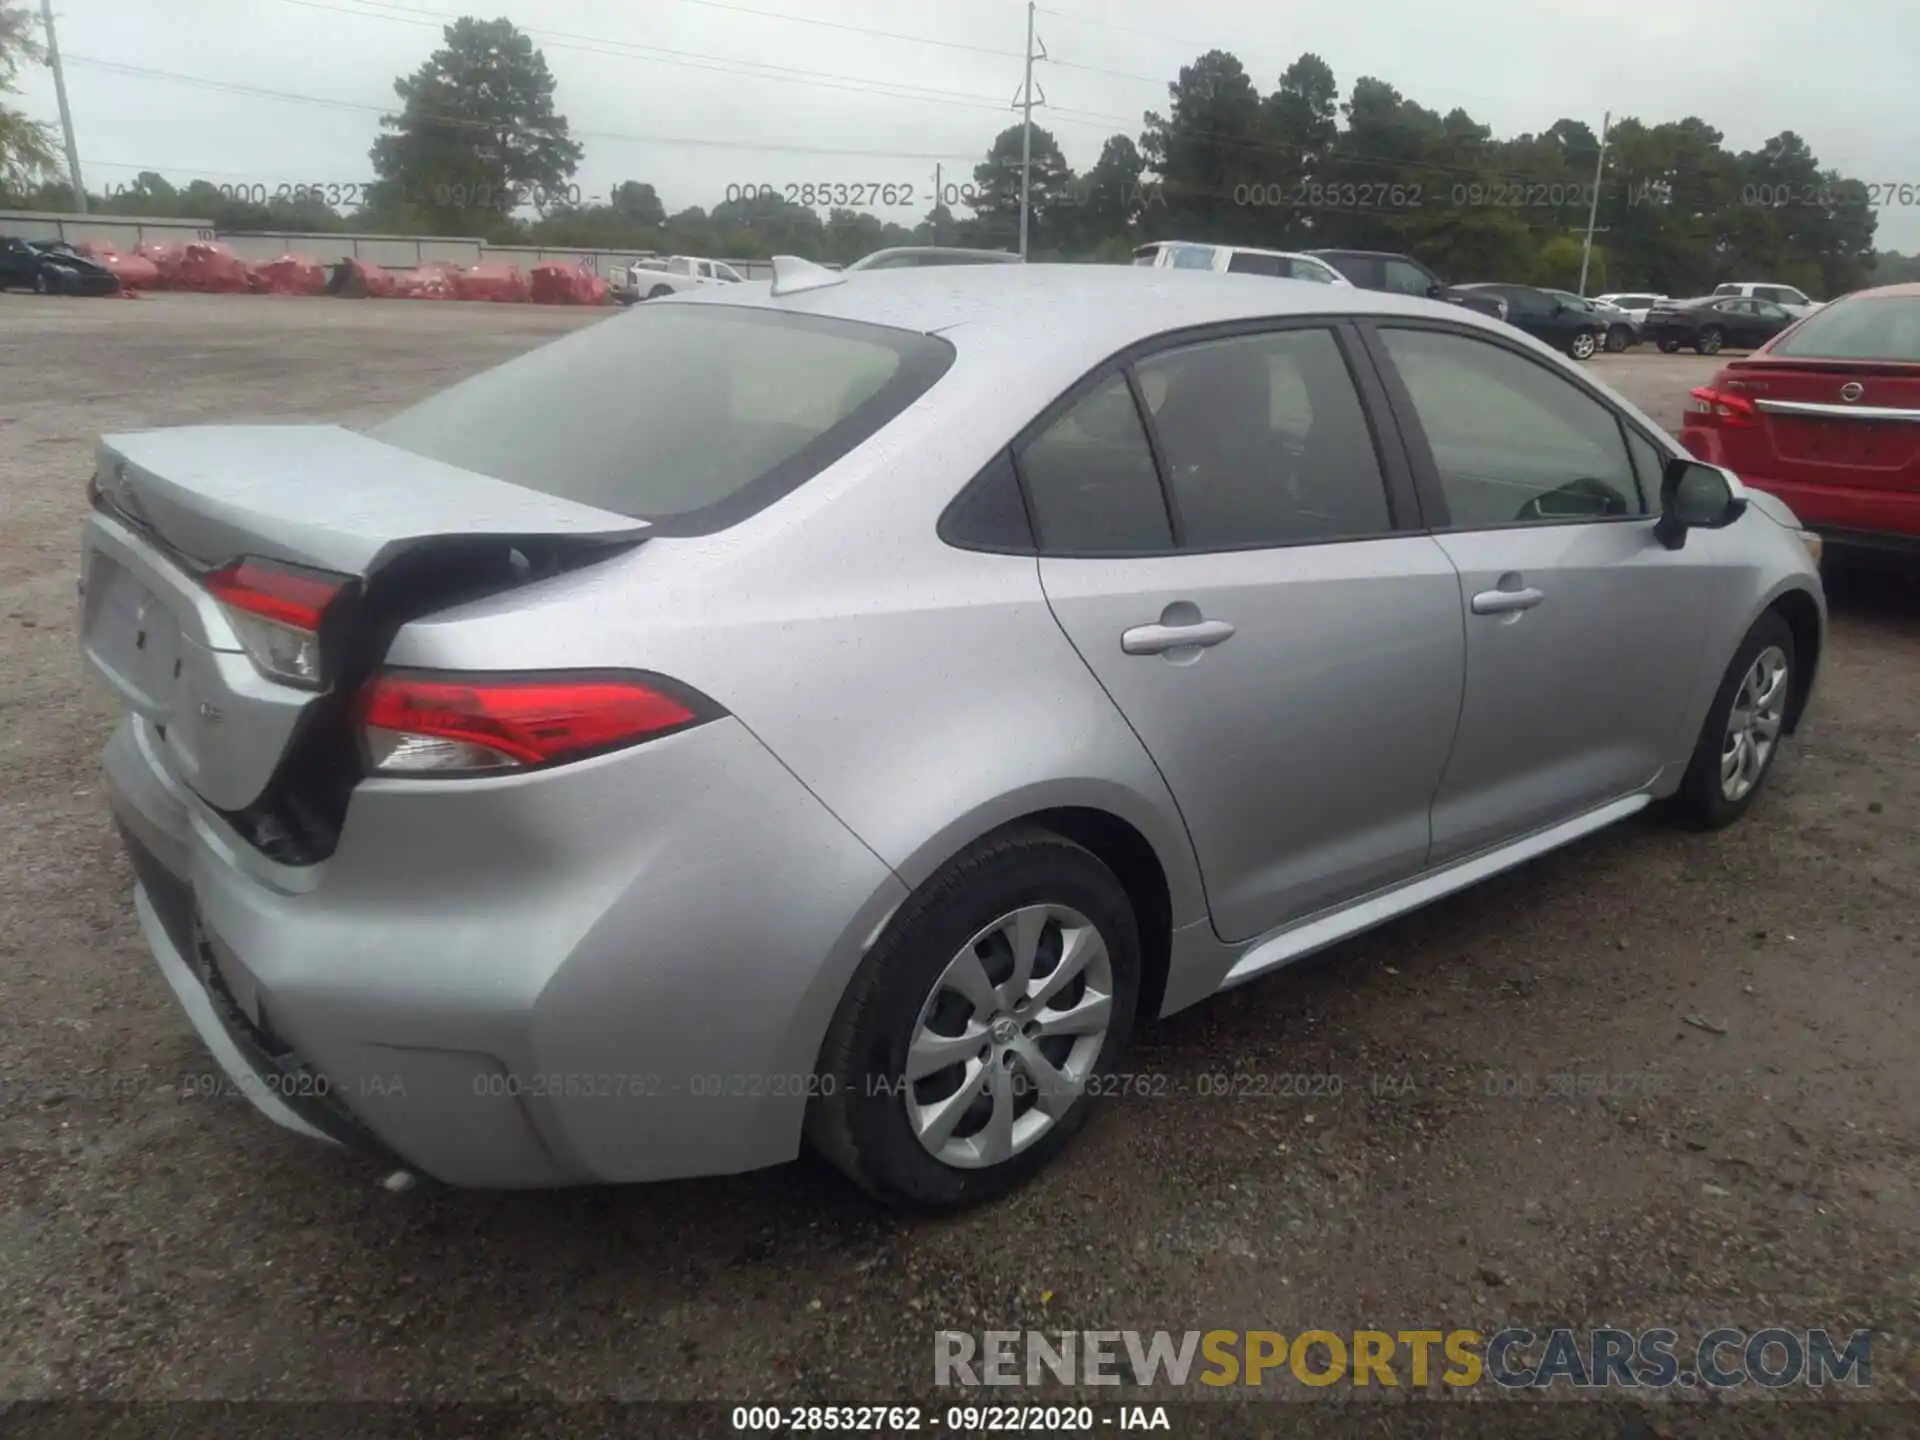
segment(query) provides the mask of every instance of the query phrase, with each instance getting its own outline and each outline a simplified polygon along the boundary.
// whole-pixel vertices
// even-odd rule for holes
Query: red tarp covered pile
[[[148,253],[160,270],[163,286],[175,289],[211,293],[240,293],[250,289],[249,268],[234,255],[230,248],[222,244],[197,242],[185,245],[169,266],[169,260],[154,252],[173,247],[156,247]]]
[[[343,258],[335,267],[326,284],[326,293],[347,298],[388,298],[394,293],[394,277],[380,266],[355,258]]]
[[[517,303],[527,301],[529,294],[526,279],[515,265],[501,263],[482,263],[458,272],[455,278],[457,298],[465,300]]]
[[[428,262],[413,270],[396,273],[394,277],[393,297],[439,300],[452,300],[457,298],[457,282],[459,267],[449,262]]]
[[[597,305],[606,303],[608,298],[606,282],[603,278],[577,266],[550,262],[533,267],[529,289],[534,303]]]
[[[108,242],[85,242],[74,247],[107,268],[118,280],[124,293],[157,287],[159,280],[159,269],[147,258],[137,253],[123,254]]]
[[[184,253],[184,246],[162,243],[149,244],[143,243],[136,248],[135,254],[154,265],[157,273],[156,289],[174,289],[174,279],[179,269]]]
[[[327,289],[328,273],[325,264],[311,256],[286,253],[276,259],[253,267],[253,288],[258,292],[279,295],[319,295]]]

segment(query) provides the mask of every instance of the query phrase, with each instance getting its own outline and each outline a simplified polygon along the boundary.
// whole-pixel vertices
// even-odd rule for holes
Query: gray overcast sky
[[[1338,0],[1281,7],[1216,0],[1063,0],[1039,13],[1038,32],[1056,63],[1037,68],[1049,106],[1037,113],[1082,170],[1114,130],[1138,136],[1143,111],[1166,106],[1166,83],[1201,51],[1218,46],[1239,56],[1264,92],[1302,51],[1323,55],[1345,90],[1370,73],[1434,110],[1462,106],[1501,136],[1543,128],[1564,114],[1598,126],[1604,110],[1653,122],[1699,113],[1742,149],[1786,128],[1802,134],[1823,162],[1864,181],[1920,184],[1920,5],[1910,0],[1465,0],[1434,6],[1403,0]],[[507,16],[534,35],[558,80],[557,103],[586,147],[577,180],[589,197],[626,178],[653,182],[669,210],[717,203],[729,183],[917,182],[916,204],[880,214],[910,224],[925,210],[936,158],[964,180],[1010,112],[1019,81],[1026,9],[1020,0],[492,0],[475,13]],[[395,105],[390,82],[420,64],[439,41],[438,26],[462,12],[444,0],[57,0],[56,16],[86,181],[95,191],[152,167],[177,182],[364,182],[378,111]],[[1920,251],[1920,205],[1880,210],[1878,245]],[[35,117],[56,118],[53,88],[44,68],[26,77],[23,102]],[[242,87],[222,90],[102,68],[103,61]],[[342,103],[329,107],[242,93],[247,87]],[[858,26],[946,42],[944,46],[861,33]]]

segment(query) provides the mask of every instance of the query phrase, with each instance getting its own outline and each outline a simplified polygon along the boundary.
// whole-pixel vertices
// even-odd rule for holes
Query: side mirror
[[[1444,287],[1437,283],[1432,283],[1427,287],[1426,294],[1428,298],[1441,298],[1444,291]]]
[[[1743,484],[1730,470],[1695,460],[1677,458],[1669,460],[1662,475],[1661,516],[1653,532],[1661,544],[1672,551],[1683,548],[1689,528],[1720,529],[1735,523],[1746,510],[1748,502]]]

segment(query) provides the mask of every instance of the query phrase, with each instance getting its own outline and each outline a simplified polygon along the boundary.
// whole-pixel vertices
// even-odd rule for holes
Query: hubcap
[[[1107,1038],[1113,1003],[1112,965],[1104,938],[1088,919],[1068,907],[1046,904],[1013,910],[981,930],[948,963],[922,1007],[908,1049],[904,1074],[906,1118],[923,1147],[938,1160],[960,1169],[998,1165],[1032,1146],[1077,1103]]]
[[[1744,798],[1758,782],[1772,754],[1780,732],[1788,690],[1789,668],[1785,654],[1778,646],[1769,646],[1757,656],[1735,695],[1724,736],[1720,770],[1722,794],[1727,800],[1736,802]]]

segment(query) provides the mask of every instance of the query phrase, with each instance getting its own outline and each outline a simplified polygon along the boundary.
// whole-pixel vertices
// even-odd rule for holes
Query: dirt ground
[[[1640,818],[1150,1030],[1129,1067],[1170,1083],[1111,1103],[1057,1169],[1001,1207],[937,1222],[883,1214],[815,1162],[744,1177],[620,1190],[498,1195],[381,1188],[381,1172],[278,1131],[238,1098],[193,1093],[210,1065],[137,937],[126,866],[96,786],[96,757],[114,717],[73,643],[77,537],[93,436],[112,429],[222,420],[368,421],[425,392],[596,317],[556,308],[177,296],[122,303],[0,300],[0,1398],[700,1399],[850,1402],[929,1393],[936,1329],[1620,1327],[1873,1330],[1875,1395],[1914,1399],[1920,1289],[1920,586],[1899,577],[1834,581],[1832,643],[1812,713],[1744,824],[1703,837]],[[1607,379],[1670,425],[1714,362],[1642,351],[1593,362]],[[1226,1098],[1193,1093],[1213,1074],[1254,1079]]]

